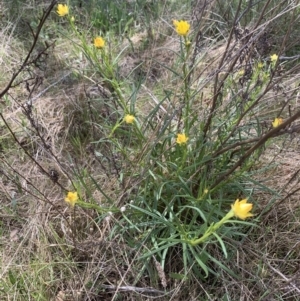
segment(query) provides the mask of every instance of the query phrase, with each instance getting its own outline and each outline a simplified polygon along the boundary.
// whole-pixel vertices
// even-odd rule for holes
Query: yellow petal
[[[276,62],[278,59],[278,55],[275,54],[271,55],[270,59],[271,57],[271,62]]]
[[[275,118],[273,122],[272,121],[272,126],[275,128],[282,124],[283,123],[283,119],[281,118]]]
[[[78,200],[78,193],[76,192],[68,192],[67,197],[66,195],[65,202],[66,202],[70,205],[72,206],[70,207],[74,207],[75,204]]]
[[[186,144],[189,138],[184,134],[177,133],[179,134],[177,134],[176,143],[180,145],[182,144]]]
[[[103,48],[105,45],[105,40],[101,37],[96,37],[94,40],[94,46],[99,49]]]
[[[182,36],[186,36],[188,33],[190,29],[190,24],[186,21],[181,20],[181,21],[174,20],[173,23],[173,24],[175,27],[175,29],[178,35]]]
[[[68,14],[69,13],[69,9],[67,5],[65,4],[58,4],[57,9],[57,14],[62,17]]]
[[[252,210],[253,204],[249,203],[247,203],[247,199],[244,199],[240,201],[238,198],[233,205],[231,205],[233,211],[235,216],[239,218],[244,220],[245,219],[248,217],[254,216],[253,215],[253,214],[249,212]]]
[[[127,114],[126,116],[125,114],[124,121],[128,124],[132,124],[134,122],[135,118],[133,115],[129,114]]]

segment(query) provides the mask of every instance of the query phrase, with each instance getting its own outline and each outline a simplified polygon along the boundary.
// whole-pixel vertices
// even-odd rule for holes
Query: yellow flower
[[[70,207],[74,207],[74,206],[78,199],[78,193],[76,192],[68,192],[67,197],[66,195],[65,202],[66,202],[72,206]]]
[[[244,199],[240,201],[241,200],[237,199],[234,204],[231,205],[232,210],[235,216],[239,218],[244,220],[245,219],[248,217],[252,217],[253,215],[253,214],[249,212],[252,210],[253,204],[249,203],[247,203],[247,199]]]
[[[62,17],[66,16],[69,12],[69,9],[67,5],[65,4],[58,4],[57,9],[57,14]]]
[[[135,118],[133,115],[127,114],[126,116],[125,114],[124,121],[128,124],[132,124],[134,122]]]
[[[182,36],[186,36],[188,33],[190,29],[190,24],[186,21],[180,20],[182,21],[173,20],[173,24],[175,27],[175,29],[178,35]]]
[[[240,69],[242,70],[238,71],[238,75],[240,76],[243,76],[245,74],[245,70],[244,69]]]
[[[258,62],[257,64],[257,68],[260,69],[262,69],[264,67],[264,63],[262,62]]]
[[[177,134],[176,143],[180,145],[182,144],[186,144],[188,140],[188,136],[187,138],[185,134],[178,134],[180,133]]]
[[[94,46],[99,49],[103,48],[105,46],[105,42],[103,38],[101,37],[96,37],[94,40]]]
[[[272,123],[273,127],[276,128],[277,127],[283,123],[283,119],[281,118],[275,118],[273,122]]]
[[[276,62],[278,59],[278,55],[274,54],[270,56],[271,60],[271,62]]]

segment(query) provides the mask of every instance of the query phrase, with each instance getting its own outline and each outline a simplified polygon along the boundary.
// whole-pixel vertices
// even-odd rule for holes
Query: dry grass
[[[262,163],[275,164],[256,179],[264,185],[278,192],[272,206],[266,208],[272,193],[255,193],[257,214],[262,211],[259,225],[250,230],[241,242],[227,241],[238,250],[231,254],[226,263],[238,276],[238,280],[224,271],[219,271],[216,279],[212,276],[206,283],[194,278],[185,281],[170,279],[155,261],[149,263],[151,275],[138,277],[141,271],[139,257],[144,246],[137,248],[126,244],[121,234],[113,232],[114,226],[120,222],[115,216],[102,219],[95,211],[78,208],[74,211],[64,204],[65,189],[72,189],[71,175],[76,174],[84,181],[75,183],[86,199],[90,198],[100,206],[104,201],[103,196],[95,188],[93,182],[85,176],[88,172],[113,200],[123,205],[122,195],[126,193],[126,185],[122,187],[115,174],[107,171],[97,158],[91,144],[83,139],[92,133],[90,126],[86,132],[86,114],[90,114],[90,100],[97,111],[105,115],[105,104],[93,100],[99,100],[99,92],[92,80],[76,78],[70,70],[82,67],[85,62],[72,61],[72,54],[65,55],[66,45],[62,40],[53,50],[46,68],[42,75],[43,81],[35,91],[40,96],[33,101],[33,115],[40,134],[50,147],[46,149],[39,135],[32,128],[22,109],[28,95],[23,85],[13,90],[6,105],[2,99],[2,111],[18,142],[18,147],[2,123],[0,131],[3,148],[0,155],[1,165],[0,192],[1,203],[0,212],[1,247],[0,294],[1,300],[51,300],[55,301],[84,300],[222,300],[251,300],[300,300],[299,267],[300,262],[298,237],[300,220],[299,208],[299,160],[297,132],[283,141],[279,139],[262,158]],[[149,98],[156,102],[150,92],[157,80],[165,87],[175,85],[162,65],[169,65],[174,58],[169,54],[175,51],[173,38],[167,38],[152,45],[151,51],[140,51],[137,58],[127,55],[121,65],[121,75],[126,77],[140,61],[144,62],[142,68],[149,80],[140,99],[141,114],[149,108],[143,105]],[[4,87],[13,67],[17,65],[25,49],[5,30],[0,34],[3,39],[0,64],[3,71],[0,81],[0,87]],[[283,85],[289,94],[288,99],[294,95],[298,82],[298,74],[292,79],[287,79]],[[275,111],[282,98],[277,99],[272,93],[266,101],[269,109],[273,103]],[[215,59],[221,51],[219,47],[215,53],[209,52],[213,62],[210,67],[215,66]],[[225,260],[220,250],[212,250],[220,262]],[[54,169],[57,174],[61,187],[49,175]],[[85,185],[92,191],[92,195],[85,194]],[[139,47],[141,37],[136,37],[135,47]],[[63,69],[66,57],[69,57],[67,70]],[[206,78],[208,73],[202,73],[202,65],[200,76]],[[97,131],[95,138],[101,137],[101,131]],[[212,93],[208,86],[207,97]],[[294,108],[299,107],[296,100]],[[270,115],[265,115],[267,119],[271,119]]]

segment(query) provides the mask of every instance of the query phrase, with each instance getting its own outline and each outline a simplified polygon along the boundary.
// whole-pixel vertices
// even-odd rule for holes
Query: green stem
[[[212,224],[206,231],[203,235],[203,236],[197,239],[192,240],[188,241],[189,244],[193,246],[195,246],[206,241],[211,235],[215,232],[225,223],[234,216],[233,210],[230,210],[220,221],[215,224]]]
[[[190,113],[190,92],[188,76],[188,71],[187,62],[189,54],[189,46],[187,46],[187,39],[188,38],[184,37],[184,58],[183,67],[184,85],[184,99],[183,99],[185,106],[186,104],[184,120],[185,126],[185,130],[188,135],[189,132],[189,120],[188,116]]]
[[[113,213],[120,212],[120,209],[116,208],[104,208],[96,204],[93,204],[82,201],[81,202],[80,200],[76,202],[76,205],[82,208],[87,209],[93,209],[102,214],[105,213],[111,212]]]
[[[122,120],[121,122],[117,122],[116,124],[111,131],[111,132],[108,137],[108,138],[112,138],[113,135],[116,130],[120,127],[123,122]]]

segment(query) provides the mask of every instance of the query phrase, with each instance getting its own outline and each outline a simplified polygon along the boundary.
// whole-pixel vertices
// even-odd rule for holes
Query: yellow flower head
[[[238,70],[238,75],[240,76],[244,76],[245,72],[244,68],[243,70],[242,68],[239,72]]]
[[[99,49],[103,48],[105,45],[105,40],[101,37],[96,37],[94,40],[94,46]]]
[[[74,207],[74,206],[78,199],[78,193],[76,192],[68,192],[67,197],[66,195],[65,202],[66,202],[72,206],[70,207]]]
[[[186,36],[188,33],[190,29],[190,24],[186,21],[180,20],[182,21],[173,20],[173,24],[175,27],[175,29],[178,35],[182,36]]]
[[[276,128],[277,127],[283,123],[283,119],[281,118],[275,118],[273,122],[272,123],[273,127]]]
[[[258,62],[257,64],[257,68],[260,69],[262,69],[264,67],[264,63],[262,62]]]
[[[124,121],[128,124],[132,124],[134,122],[135,118],[133,115],[127,114],[126,116],[125,114]]]
[[[178,134],[180,133],[177,134],[176,143],[180,145],[185,144],[187,143],[188,139],[188,137],[184,134]]]
[[[270,56],[271,60],[271,62],[276,62],[278,59],[278,55],[274,54]]]
[[[231,205],[232,210],[235,216],[243,220],[247,218],[248,217],[252,217],[253,215],[253,214],[249,212],[252,210],[253,204],[249,203],[247,203],[247,199],[244,199],[240,201],[241,200],[237,199],[234,204]]]
[[[67,5],[65,4],[58,4],[57,9],[57,13],[60,17],[64,17],[65,16],[69,13],[69,9]]]

